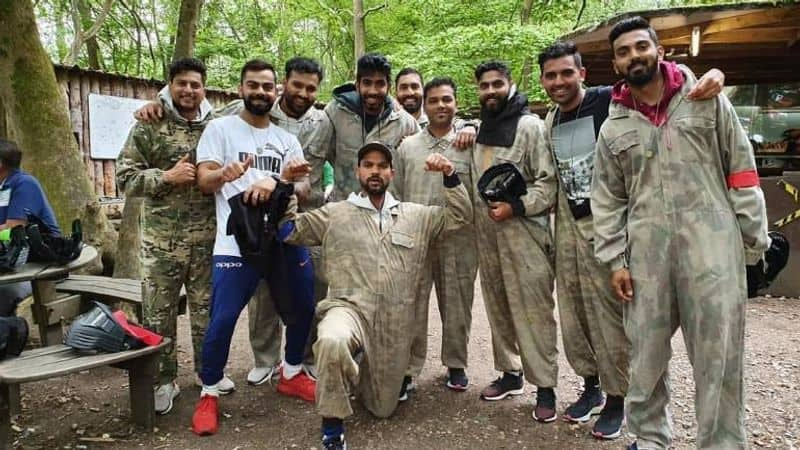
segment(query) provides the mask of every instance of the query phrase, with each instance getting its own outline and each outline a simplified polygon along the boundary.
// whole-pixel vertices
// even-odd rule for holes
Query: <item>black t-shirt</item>
[[[612,95],[612,86],[597,86],[588,88],[585,90],[583,102],[579,107],[572,111],[568,112],[564,112],[557,110],[553,123],[554,128],[558,123],[562,124],[574,120],[579,117],[593,116],[594,120],[594,130],[595,138],[597,137],[601,126],[608,116],[608,111]]]
[[[612,87],[601,86],[586,89],[583,100],[575,110],[568,112],[563,112],[557,109],[553,117],[552,132],[553,148],[560,180],[574,216],[579,219],[590,214],[589,202],[596,141],[601,126],[608,116],[608,110],[611,99]]]

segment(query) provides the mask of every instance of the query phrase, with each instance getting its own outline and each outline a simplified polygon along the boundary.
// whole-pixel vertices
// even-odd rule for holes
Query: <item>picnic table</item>
[[[51,263],[28,263],[19,268],[16,272],[0,274],[0,285],[30,281],[32,286],[33,301],[32,310],[34,319],[38,326],[41,342],[43,346],[61,343],[63,339],[62,319],[71,319],[80,313],[81,302],[79,296],[59,296],[56,292],[56,282],[65,277],[71,272],[90,264],[98,257],[98,251],[93,247],[86,244],[78,258],[64,265],[58,265]]]

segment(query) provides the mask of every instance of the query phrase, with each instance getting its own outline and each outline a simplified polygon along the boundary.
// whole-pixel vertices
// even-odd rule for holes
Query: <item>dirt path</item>
[[[311,405],[278,395],[271,386],[250,387],[244,380],[252,362],[247,336],[246,318],[242,316],[236,331],[228,373],[237,384],[237,392],[221,399],[221,430],[215,437],[199,438],[190,433],[190,419],[198,393],[192,372],[182,369],[180,379],[182,393],[171,413],[157,420],[158,431],[150,437],[132,428],[128,419],[127,379],[120,370],[106,369],[23,386],[23,414],[16,423],[15,448],[212,449],[319,449],[319,419]],[[470,389],[464,393],[449,392],[443,385],[444,370],[439,361],[440,324],[437,310],[432,306],[428,362],[419,381],[419,388],[390,420],[375,419],[359,406],[355,416],[346,422],[348,443],[352,449],[570,449],[621,449],[625,441],[599,442],[588,436],[591,425],[575,426],[560,421],[544,426],[530,419],[534,398],[532,386],[526,386],[526,394],[511,400],[490,403],[478,400],[478,391],[497,375],[493,372],[489,329],[479,291],[475,301],[473,330],[470,345]],[[758,298],[748,306],[746,382],[749,441],[753,448],[796,449],[800,443],[800,299]],[[680,333],[673,339],[672,381],[675,449],[693,449],[695,432],[691,373]],[[561,353],[558,394],[559,412],[575,397],[580,384]],[[191,364],[187,318],[181,317],[180,361],[184,368]]]

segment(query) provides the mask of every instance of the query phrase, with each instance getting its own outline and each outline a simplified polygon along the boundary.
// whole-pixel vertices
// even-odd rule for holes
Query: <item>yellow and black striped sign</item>
[[[783,186],[785,192],[789,194],[793,198],[794,202],[800,204],[800,192],[797,188],[783,180],[779,180],[778,184]],[[776,228],[780,228],[786,225],[799,218],[800,218],[800,209],[799,209],[773,223]]]

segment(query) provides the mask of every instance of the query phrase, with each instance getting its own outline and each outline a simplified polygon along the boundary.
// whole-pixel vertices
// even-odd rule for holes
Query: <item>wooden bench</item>
[[[111,366],[128,371],[131,415],[135,423],[152,432],[155,421],[153,382],[157,374],[158,368],[159,352],[170,340],[166,339],[158,346],[114,353],[82,354],[65,345],[54,345],[23,352],[19,357],[6,359],[0,363],[0,447],[9,445],[11,434],[11,418],[20,412],[20,401],[19,386],[24,383],[38,381],[104,366]]]
[[[143,315],[140,280],[123,278],[114,278],[99,276],[72,274],[56,284],[55,289],[57,293],[79,294],[83,297],[83,305],[89,305],[88,301],[96,300],[109,304],[123,302],[132,305],[136,314],[137,322],[142,323]],[[178,310],[180,315],[186,311],[186,301],[185,288],[182,287]]]

